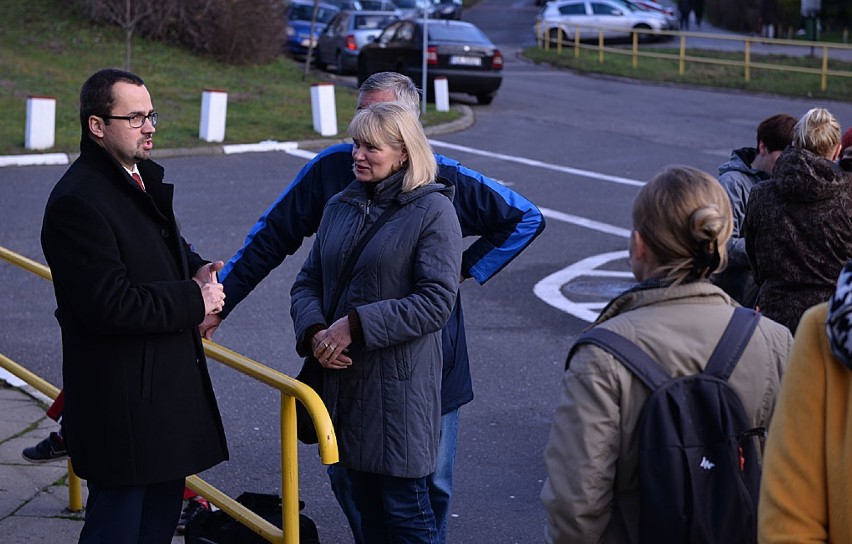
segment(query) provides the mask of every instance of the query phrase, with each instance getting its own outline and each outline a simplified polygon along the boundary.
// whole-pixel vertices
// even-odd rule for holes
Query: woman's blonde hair
[[[804,114],[794,126],[793,145],[800,148],[806,149],[821,157],[832,159],[837,146],[841,143],[841,128],[839,123],[836,119],[828,110],[821,108],[813,108]]]
[[[634,202],[632,215],[634,229],[638,231],[656,259],[658,267],[653,273],[653,277],[663,277],[677,284],[689,280],[703,279],[724,268],[727,260],[727,242],[732,232],[732,213],[729,197],[718,181],[705,172],[686,166],[667,166],[641,189]]]
[[[387,145],[397,150],[406,149],[408,156],[408,168],[403,180],[402,191],[407,192],[421,186],[435,181],[437,170],[436,160],[417,117],[407,108],[399,102],[387,102],[383,103],[375,103],[358,111],[349,126],[350,137],[364,143],[371,143],[377,145]]]

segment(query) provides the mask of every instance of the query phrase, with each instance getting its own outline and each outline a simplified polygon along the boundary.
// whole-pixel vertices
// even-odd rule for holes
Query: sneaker
[[[176,530],[176,534],[183,535],[187,524],[197,517],[200,512],[211,510],[209,503],[203,496],[196,496],[184,501],[185,505],[181,513],[179,521]]]
[[[22,452],[22,457],[27,461],[34,463],[43,463],[52,461],[66,459],[67,453],[62,436],[56,432],[51,432],[49,436],[41,441],[36,446],[25,448]]]

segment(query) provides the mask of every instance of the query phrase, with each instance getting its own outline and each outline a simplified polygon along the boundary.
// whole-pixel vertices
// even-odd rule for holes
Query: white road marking
[[[594,302],[574,302],[563,295],[561,287],[577,277],[585,276],[598,277],[633,278],[632,274],[628,272],[598,270],[597,267],[614,260],[623,259],[628,256],[628,252],[623,250],[588,257],[548,276],[537,283],[534,288],[534,294],[549,305],[585,321],[592,322],[597,318],[598,314],[608,301]],[[537,167],[548,168],[608,181],[640,186],[645,183],[566,167],[561,167],[537,161],[492,153],[462,146],[431,141],[432,145],[440,145],[468,153],[522,163]],[[630,230],[590,219],[546,208],[538,208],[546,218],[565,222],[600,232],[629,239]],[[309,151],[296,149],[285,149],[286,153],[310,160],[317,154]]]
[[[511,155],[500,154],[459,145],[435,140],[429,140],[430,144],[437,147],[442,147],[480,156],[517,163],[540,168],[552,170],[575,175],[632,186],[644,186],[646,182],[627,178],[613,176],[591,171],[564,166],[549,163],[532,159]]]
[[[601,270],[597,268],[612,261],[628,258],[628,252],[623,250],[591,256],[571,265],[546,277],[537,283],[534,288],[534,294],[543,301],[551,306],[585,321],[592,322],[597,318],[600,311],[609,301],[580,303],[572,301],[563,295],[561,287],[578,277],[608,277],[629,279],[634,277],[630,272],[626,272],[607,270]]]

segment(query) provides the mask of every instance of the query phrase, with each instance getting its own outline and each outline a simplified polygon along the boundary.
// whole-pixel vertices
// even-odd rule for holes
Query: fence
[[[335,434],[328,414],[321,399],[310,387],[294,379],[210,341],[204,339],[204,347],[206,354],[228,366],[280,391],[281,395],[280,427],[281,431],[281,480],[283,529],[279,529],[196,475],[188,477],[186,485],[269,542],[285,544],[295,544],[299,543],[298,458],[296,428],[296,399],[303,403],[313,420],[319,439],[319,453],[322,464],[333,464],[339,460]],[[8,358],[0,354],[0,366],[51,398],[55,398],[60,390]],[[48,280],[53,280],[50,270],[41,264],[0,246],[0,258]],[[69,506],[72,511],[82,511],[81,481],[73,472],[72,461],[69,459]]]
[[[638,67],[640,58],[653,58],[679,61],[679,75],[684,75],[688,63],[742,67],[745,82],[751,81],[752,68],[819,75],[821,91],[826,91],[829,77],[852,77],[852,71],[829,69],[829,63],[832,53],[837,57],[842,56],[852,63],[852,45],[836,43],[767,38],[748,36],[676,31],[655,31],[648,29],[634,29],[629,32],[631,48],[605,46],[605,39],[613,36],[613,30],[597,26],[555,23],[545,20],[536,22],[537,47],[549,50],[555,46],[558,53],[562,53],[563,45],[571,45],[575,57],[579,57],[581,49],[597,50],[599,63],[605,63],[605,53],[631,56],[633,69]],[[820,69],[752,61],[755,47],[760,45],[782,46],[794,56],[814,55],[820,51]],[[687,55],[687,44],[689,40],[703,44],[702,48],[733,53],[740,51],[743,56],[742,60],[733,60],[703,56]],[[678,39],[679,45],[677,54],[658,51],[640,51],[640,43],[646,47],[662,38]],[[582,34],[588,35],[597,34],[596,43],[582,40]],[[628,36],[628,31],[622,31],[621,36]]]

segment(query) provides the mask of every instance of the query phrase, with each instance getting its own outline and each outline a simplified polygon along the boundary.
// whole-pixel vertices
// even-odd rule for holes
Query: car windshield
[[[473,26],[465,25],[450,25],[438,23],[428,25],[429,39],[437,41],[477,43],[490,44],[489,40],[485,36],[479,29]]]
[[[423,9],[425,5],[423,1],[419,0],[394,0],[394,2],[397,6],[399,8],[408,10],[413,9]]]
[[[306,4],[293,4],[291,7],[290,18],[291,20],[304,21],[311,21],[313,13],[314,6]],[[328,23],[338,11],[320,6],[319,5],[317,13],[317,22],[324,23]]]
[[[354,21],[353,28],[356,30],[371,30],[382,29],[389,25],[396,20],[396,17],[387,15],[357,15]]]

